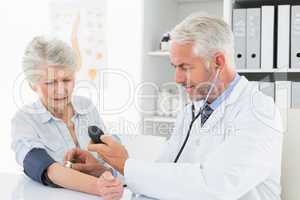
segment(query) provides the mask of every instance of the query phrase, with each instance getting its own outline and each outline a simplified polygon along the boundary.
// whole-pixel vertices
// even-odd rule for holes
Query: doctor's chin
[[[63,200],[67,199],[80,200],[291,200],[299,200],[300,196],[299,118],[300,114],[300,22],[300,1],[251,0],[133,0],[129,1],[107,0],[49,0],[39,1],[29,0],[22,2],[12,0],[3,2],[0,12],[4,38],[0,50],[6,53],[2,60],[3,66],[0,70],[0,81],[3,86],[1,107],[2,117],[0,141],[3,162],[0,167],[1,187],[0,196],[6,200]]]

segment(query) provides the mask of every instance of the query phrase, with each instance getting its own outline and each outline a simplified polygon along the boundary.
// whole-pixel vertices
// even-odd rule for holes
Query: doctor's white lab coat
[[[203,127],[200,126],[201,116],[195,121],[188,141],[177,164],[173,163],[186,136],[192,117],[191,105],[186,106],[177,118],[175,129],[164,150],[158,162],[153,162],[130,159],[126,160],[124,174],[127,185],[136,193],[159,199],[170,200],[279,200],[281,191],[280,185],[281,165],[281,154],[283,134],[281,118],[279,112],[271,98],[264,95],[243,76],[231,93],[212,114]]]

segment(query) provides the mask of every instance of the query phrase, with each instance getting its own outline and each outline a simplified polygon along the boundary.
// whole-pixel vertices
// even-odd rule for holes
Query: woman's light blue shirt
[[[65,153],[72,148],[76,147],[68,128],[66,124],[62,120],[55,117],[45,108],[41,101],[38,101],[30,105],[25,106],[17,112],[12,120],[12,148],[16,153],[16,161],[23,167],[23,161],[27,153],[34,148],[44,148],[50,156],[56,161],[62,164]],[[101,119],[97,110],[91,101],[86,98],[78,96],[74,96],[72,99],[72,103],[75,113],[71,120],[74,123],[76,136],[78,141],[79,146],[82,150],[86,148],[90,141],[88,134],[88,126],[95,125],[105,131],[103,120]]]

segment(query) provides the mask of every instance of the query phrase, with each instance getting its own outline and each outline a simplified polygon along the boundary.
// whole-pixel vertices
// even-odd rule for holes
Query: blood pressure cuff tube
[[[35,148],[31,150],[26,154],[26,155],[23,162],[23,166],[25,174],[32,179],[44,185],[50,186],[53,187],[60,187],[52,182],[47,175],[47,170],[49,166],[56,162],[53,158],[50,157],[46,151],[46,150],[39,148]]]

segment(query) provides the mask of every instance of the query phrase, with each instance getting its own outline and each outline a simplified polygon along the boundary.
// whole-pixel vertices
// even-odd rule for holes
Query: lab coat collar
[[[212,114],[208,119],[204,125],[203,128],[208,129],[212,128],[223,116],[227,106],[228,106],[235,103],[239,98],[243,92],[246,88],[249,82],[243,75],[231,93],[228,97],[228,98],[224,100]]]
[[[206,100],[201,100],[197,101],[194,101],[193,104],[194,104],[196,113],[198,113],[200,109],[204,104],[204,101]]]
[[[239,81],[233,90],[231,94],[227,99],[227,100],[224,101],[225,105],[227,106],[234,103],[238,100],[241,95],[245,90],[249,83],[249,81],[243,76],[242,75]]]
[[[234,79],[234,80],[230,82],[229,86],[224,90],[222,94],[218,97],[210,104],[209,105],[213,110],[217,110],[215,109],[229,96],[236,85],[239,81],[241,77],[240,76],[237,72]],[[197,113],[204,104],[205,100],[201,99],[203,100],[195,101],[193,103],[195,107]]]

